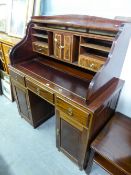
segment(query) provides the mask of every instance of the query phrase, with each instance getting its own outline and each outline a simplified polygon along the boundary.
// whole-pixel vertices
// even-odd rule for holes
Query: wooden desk
[[[86,166],[88,157],[88,152],[90,144],[98,132],[112,116],[114,113],[121,90],[124,82],[119,79],[127,48],[129,41],[129,37],[131,33],[130,24],[126,24],[121,27],[123,21],[118,21],[81,15],[60,15],[56,16],[45,16],[33,17],[27,27],[26,35],[22,41],[13,48],[10,55],[11,63],[9,67],[14,90],[14,92],[20,114],[27,121],[35,128],[50,117],[55,113],[56,117],[56,147],[63,152],[82,169]]]
[[[93,161],[94,161],[111,174],[116,175],[130,175],[131,173],[131,118],[129,118],[126,116],[120,113],[115,113],[115,114],[106,126],[96,138],[91,145],[91,154],[87,169],[87,174],[89,174]]]

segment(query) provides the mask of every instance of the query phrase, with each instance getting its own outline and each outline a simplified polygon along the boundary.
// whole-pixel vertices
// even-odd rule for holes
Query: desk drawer
[[[103,57],[92,55],[94,56],[87,54],[86,56],[84,55],[80,55],[79,59],[79,63],[78,64],[83,67],[96,72],[102,67],[105,62],[104,58],[101,58]]]
[[[89,126],[89,113],[87,113],[76,107],[72,105],[57,97],[56,100],[56,107],[69,116],[70,116],[70,118],[74,120],[87,127]]]
[[[50,55],[49,54],[48,44],[46,43],[41,44],[43,43],[41,42],[33,42],[32,45],[33,47],[33,51],[46,55]]]
[[[28,89],[29,87],[29,91],[30,90],[36,94],[43,98],[52,104],[54,103],[54,96],[53,92],[51,92],[42,88],[39,86],[28,80],[26,80],[26,85]]]
[[[11,78],[12,78],[19,83],[24,86],[25,86],[25,79],[24,75],[21,74],[17,72],[15,72],[12,70],[10,70],[10,72]]]

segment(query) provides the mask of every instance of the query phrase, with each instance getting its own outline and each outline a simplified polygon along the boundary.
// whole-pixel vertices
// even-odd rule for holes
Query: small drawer
[[[89,126],[89,113],[85,112],[78,108],[72,105],[57,97],[56,100],[56,108],[57,108],[69,116],[70,116],[71,119],[73,119],[83,125],[87,127]]]
[[[2,44],[3,48],[4,55],[5,57],[9,57],[10,52],[12,47],[8,45],[4,44]]]
[[[43,98],[47,101],[51,103],[52,105],[54,102],[54,96],[53,92],[47,91],[49,90],[44,89],[39,86],[28,80],[26,80],[26,84],[27,88],[36,94]]]
[[[94,54],[94,56],[89,56],[91,55],[88,56],[80,55],[79,60],[79,64],[80,66],[96,72],[102,67],[105,62],[105,60],[101,57],[98,56],[97,58]]]
[[[49,54],[48,44],[47,43],[43,43],[43,44],[40,42],[34,42],[32,43],[33,49],[33,51],[46,55],[50,55]]]
[[[21,74],[17,72],[15,72],[12,70],[10,70],[10,75],[12,79],[13,79],[22,85],[25,86],[25,79],[24,75]]]

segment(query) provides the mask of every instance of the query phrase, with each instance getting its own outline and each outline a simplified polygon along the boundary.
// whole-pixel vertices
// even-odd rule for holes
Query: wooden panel
[[[89,122],[90,118],[89,117],[89,113],[87,113],[78,108],[77,108],[74,106],[64,101],[59,98],[56,98],[56,107],[65,113],[69,116],[70,116],[71,119],[76,120],[76,121],[81,123],[83,125],[87,127],[89,126]]]
[[[62,35],[60,34],[55,33],[54,36],[54,54],[56,58],[61,59],[62,59],[62,47],[61,49],[62,43]]]
[[[67,152],[77,160],[79,160],[80,152],[81,143],[80,142],[81,136],[81,132],[65,121],[63,120],[61,120],[61,141],[60,146]]]
[[[10,72],[11,78],[12,78],[16,81],[23,85],[24,87],[25,85],[25,79],[24,75],[18,72],[16,72],[12,70],[10,70]]]
[[[70,35],[64,34],[64,54],[63,58],[64,60],[72,62],[72,47],[73,41],[72,43],[73,37]]]
[[[57,145],[58,149],[59,149],[63,152],[72,160],[76,163],[77,163],[80,169],[83,169],[84,165],[86,151],[87,147],[88,139],[88,130],[84,128],[82,128],[82,130],[77,129],[75,126],[69,123],[65,120],[62,117],[63,114],[58,113],[58,110],[57,113],[58,114],[56,118],[57,120],[56,134],[57,138]]]
[[[14,90],[15,92],[15,96],[17,101],[17,105],[20,113],[25,119],[25,117],[29,119],[27,120],[31,120],[29,113],[29,107],[27,103],[27,93],[26,89],[23,88],[19,86],[17,86],[13,83]]]
[[[43,98],[52,104],[54,103],[54,96],[53,92],[48,91],[44,89],[39,86],[28,80],[26,80],[26,84],[27,88],[28,88],[33,92],[39,96]]]

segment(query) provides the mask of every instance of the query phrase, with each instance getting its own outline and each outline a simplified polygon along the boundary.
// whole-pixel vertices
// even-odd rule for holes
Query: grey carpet
[[[36,129],[33,129],[31,125],[27,123],[24,119],[22,119],[18,113],[17,107],[15,102],[10,102],[5,96],[0,96],[0,175],[86,175],[85,171],[80,171],[78,167],[62,153],[58,151],[55,145],[55,117],[53,117],[43,124]],[[92,170],[91,175],[107,175],[104,171],[96,165],[94,165]]]

